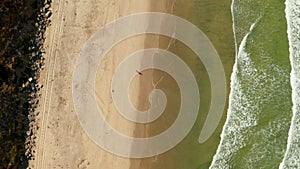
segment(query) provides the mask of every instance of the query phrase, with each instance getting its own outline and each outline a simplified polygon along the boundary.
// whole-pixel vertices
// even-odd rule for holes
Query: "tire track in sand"
[[[56,65],[57,51],[60,46],[61,41],[60,38],[62,34],[63,20],[63,15],[64,1],[60,0],[59,1],[58,5],[56,8],[58,9],[56,18],[52,18],[52,22],[53,26],[49,28],[50,35],[47,37],[52,37],[49,41],[49,53],[47,54],[48,60],[45,64],[46,74],[44,81],[45,87],[45,91],[44,91],[42,96],[44,100],[43,101],[42,115],[40,123],[40,127],[41,127],[38,138],[37,149],[37,153],[36,157],[40,157],[36,160],[35,161],[35,165],[32,167],[39,169],[44,168],[44,158],[45,158],[43,150],[45,143],[47,133],[48,117],[50,111],[51,101],[52,91],[54,82],[54,78]],[[52,11],[56,10],[52,6]]]

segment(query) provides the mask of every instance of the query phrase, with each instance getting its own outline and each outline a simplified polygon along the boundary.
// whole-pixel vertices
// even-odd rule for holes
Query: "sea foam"
[[[287,30],[289,43],[290,60],[292,68],[291,74],[290,75],[292,90],[293,110],[292,108],[293,114],[292,121],[289,133],[287,148],[284,158],[279,168],[281,169],[290,168],[300,168],[300,109],[300,33],[299,35],[300,29],[300,1],[292,0],[286,0],[286,9],[285,9],[288,28]]]
[[[227,115],[227,119],[225,123],[223,131],[221,135],[221,141],[216,154],[213,159],[212,164],[209,168],[230,168],[231,166],[230,162],[225,157],[229,157],[233,154],[238,152],[241,148],[245,146],[244,142],[244,138],[240,137],[237,133],[241,132],[245,129],[256,125],[257,123],[256,119],[253,114],[247,114],[248,109],[257,109],[257,107],[250,106],[252,104],[246,104],[252,102],[247,97],[243,96],[242,88],[240,87],[241,83],[237,77],[239,72],[244,75],[245,76],[253,74],[252,70],[257,71],[253,66],[249,54],[245,50],[246,45],[249,34],[253,31],[256,23],[253,23],[250,27],[249,32],[244,36],[238,49],[237,55],[235,63],[233,67],[233,71],[231,77],[231,91],[229,97],[229,106]],[[243,64],[244,70],[240,72],[238,70],[238,64]],[[240,108],[242,110],[236,115],[236,110]]]
[[[233,0],[232,5],[233,27],[236,49],[236,59],[231,77],[231,90],[229,96],[229,104],[226,121],[221,136],[221,140],[219,146],[211,164],[210,169],[238,168],[271,168],[278,167],[280,162],[284,155],[288,130],[290,125],[291,111],[292,104],[290,99],[291,93],[289,77],[290,69],[288,61],[288,49],[282,48],[286,51],[279,54],[270,49],[281,45],[272,45],[276,41],[282,41],[285,35],[280,26],[269,28],[273,23],[269,23],[265,14],[267,10],[269,16],[277,17],[277,15],[284,19],[284,15],[280,15],[272,9],[263,6],[261,1],[248,1],[262,8],[256,10],[248,7],[252,4],[248,4],[244,1]],[[280,34],[277,37],[273,36],[273,31]],[[264,34],[260,31],[269,29]],[[272,43],[266,44],[266,40]],[[243,2],[243,6],[239,5]],[[281,59],[286,56],[283,60]]]

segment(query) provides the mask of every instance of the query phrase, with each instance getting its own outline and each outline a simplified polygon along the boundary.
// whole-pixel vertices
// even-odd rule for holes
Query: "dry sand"
[[[31,167],[38,169],[69,168],[73,169],[78,168],[80,169],[87,168],[124,169],[132,167],[129,159],[116,156],[106,152],[100,148],[88,138],[81,127],[74,111],[72,95],[72,78],[74,67],[80,51],[84,44],[90,36],[102,26],[120,17],[130,14],[140,12],[150,11],[150,1],[144,0],[116,1],[105,0],[81,1],[70,1],[54,0],[52,3],[53,16],[51,18],[51,24],[46,33],[46,40],[45,45],[46,53],[46,68],[42,72],[40,82],[45,85],[42,91],[41,103],[39,109],[42,112],[38,120],[40,127],[37,137],[37,146],[35,160],[30,163]],[[112,52],[115,56],[123,56],[124,51],[132,51],[132,49],[143,49],[145,38],[141,37],[134,40],[134,45],[129,41],[123,46]],[[133,135],[131,131],[134,131],[135,124],[123,125],[119,116],[117,119],[112,119],[113,125],[122,132]],[[159,11],[165,12],[169,11],[172,6],[171,1],[160,1],[158,5],[160,7]],[[118,59],[115,64],[108,64],[109,67],[117,65]],[[110,86],[105,82],[100,84],[104,86]],[[102,97],[104,100],[109,101],[109,98]],[[138,85],[133,86],[139,91]]]
[[[151,0],[112,0],[98,0],[82,1],[76,0],[72,1],[52,0],[52,7],[53,14],[51,18],[52,23],[46,32],[46,39],[45,43],[46,55],[46,68],[42,71],[41,76],[40,83],[44,84],[40,106],[37,111],[41,112],[38,121],[40,128],[37,137],[37,147],[35,156],[35,160],[30,162],[31,167],[37,169],[52,169],[56,168],[85,169],[139,169],[162,168],[166,169],[170,168],[191,169],[187,166],[185,167],[181,166],[189,163],[193,166],[200,164],[193,159],[185,159],[181,164],[180,160],[185,155],[180,153],[180,147],[163,155],[145,159],[132,159],[120,157],[109,153],[103,150],[92,141],[81,128],[74,109],[72,94],[72,81],[75,64],[81,50],[88,38],[102,26],[118,18],[132,13],[152,11],[169,13],[173,13],[175,1],[171,0],[149,1]],[[115,115],[104,114],[107,120],[116,130],[129,136],[138,137],[145,137],[156,135],[170,126],[177,116],[176,111],[172,114],[167,114],[150,125],[138,124],[126,120],[119,115],[113,106],[111,96],[109,96],[111,78],[115,67],[121,62],[122,58],[136,50],[152,47],[168,48],[170,43],[171,39],[164,37],[160,37],[153,35],[145,36],[141,35],[126,40],[115,46],[108,54],[105,61],[99,67],[96,80],[96,85],[95,94],[102,96],[97,98],[99,107],[106,110],[110,110]],[[168,105],[166,112],[179,109],[180,98],[178,90],[178,86],[174,83],[174,79],[163,72],[153,70],[143,71],[143,76],[136,76],[132,82],[130,90],[130,98],[135,106],[140,110],[145,110],[150,107],[147,98],[148,93],[153,89],[153,85],[149,81],[155,84],[164,76],[164,81],[157,86],[165,91],[168,97]],[[217,133],[213,136],[213,142],[208,144],[204,144],[205,148],[202,147],[202,151],[211,151],[208,156],[202,159],[201,163],[208,163],[218,143],[219,128]],[[226,56],[233,54],[233,50],[224,52]],[[231,61],[224,61],[231,67],[233,61],[233,57]],[[189,144],[196,144],[193,142],[185,142],[183,147]],[[231,69],[225,73],[229,77]],[[180,48],[186,48],[182,44]],[[191,135],[192,138],[199,137]]]

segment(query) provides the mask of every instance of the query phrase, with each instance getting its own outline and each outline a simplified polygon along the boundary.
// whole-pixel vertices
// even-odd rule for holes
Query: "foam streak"
[[[299,18],[300,10],[300,2],[293,0],[286,0],[286,7],[285,11],[288,28],[287,29],[289,44],[290,59],[292,70],[290,76],[291,84],[292,88],[293,114],[291,125],[289,132],[289,134],[287,146],[287,150],[285,154],[284,158],[279,168],[281,169],[288,168],[300,168],[300,156],[299,158],[300,150],[300,109],[300,104],[299,100],[300,96],[300,49],[300,34],[299,36],[300,28],[300,16]]]

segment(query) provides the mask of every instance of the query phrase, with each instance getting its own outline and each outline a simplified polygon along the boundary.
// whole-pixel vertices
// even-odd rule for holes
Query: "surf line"
[[[297,120],[299,124],[299,120],[297,114],[299,107],[299,102],[298,105],[299,99],[299,95],[297,95],[299,84],[297,84],[297,75],[299,72],[299,67],[297,67],[297,62],[296,57],[299,57],[300,52],[300,48],[296,45],[300,43],[299,38],[298,32],[296,31],[300,29],[300,23],[296,21],[296,17],[294,21],[292,16],[297,17],[296,13],[300,14],[300,3],[294,2],[290,0],[286,0],[285,4],[286,6],[285,10],[287,25],[287,33],[289,44],[289,55],[291,67],[290,80],[292,91],[292,101],[293,105],[292,110],[293,115],[292,116],[291,123],[288,135],[287,146],[285,154],[283,159],[279,167],[279,169],[287,168],[290,167],[288,166],[300,168],[299,158],[294,159],[290,159],[288,158],[292,158],[296,155],[297,157],[298,155],[299,150],[293,150],[297,152],[295,153],[297,154],[291,152],[291,150],[296,141],[296,143],[300,141],[299,140],[295,140],[295,132],[297,132]]]
[[[248,37],[253,31],[261,19],[261,16],[257,18],[255,22],[251,25],[249,31],[243,38],[239,46],[238,48],[238,46],[236,36],[235,27],[234,12],[233,10],[235,1],[233,0],[231,5],[231,9],[233,26],[233,32],[235,45],[236,55],[232,73],[231,76],[231,81],[229,99],[229,105],[228,107],[226,120],[221,135],[221,140],[215,155],[214,154],[213,160],[209,169],[217,168],[221,166],[218,165],[227,165],[225,164],[218,164],[218,162],[217,162],[219,158],[222,158],[222,148],[224,144],[225,146],[225,137],[229,123],[231,117],[233,112],[232,110],[232,106],[234,101],[233,96],[235,91],[233,91],[235,87],[236,83],[237,69],[238,58],[245,53],[244,49],[245,49]]]

